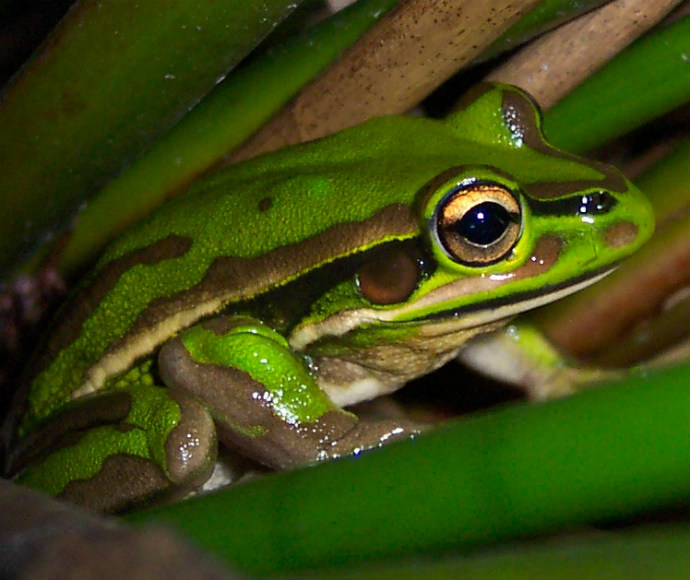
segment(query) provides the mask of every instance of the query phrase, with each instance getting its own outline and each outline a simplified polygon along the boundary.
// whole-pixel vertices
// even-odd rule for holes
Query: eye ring
[[[517,197],[508,187],[496,182],[476,181],[453,189],[439,202],[434,217],[434,227],[436,236],[444,250],[451,259],[464,265],[475,266],[487,265],[499,261],[509,253],[520,238],[521,233],[522,211]]]

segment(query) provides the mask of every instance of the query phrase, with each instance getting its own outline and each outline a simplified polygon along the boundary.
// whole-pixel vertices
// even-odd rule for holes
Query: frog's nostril
[[[627,221],[623,221],[608,227],[605,233],[605,240],[608,245],[613,248],[618,248],[627,246],[634,242],[637,239],[639,231],[638,227],[634,224]]]

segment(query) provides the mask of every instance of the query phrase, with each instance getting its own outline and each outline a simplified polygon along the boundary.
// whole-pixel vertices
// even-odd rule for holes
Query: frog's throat
[[[432,316],[397,322],[396,319],[419,308],[419,301],[397,309],[387,310],[379,310],[364,308],[341,312],[314,324],[297,329],[289,338],[290,345],[297,350],[303,350],[320,338],[327,336],[341,336],[361,326],[370,325],[396,325],[407,324],[425,327],[425,335],[429,336],[445,334],[465,329],[474,328],[502,320],[506,320],[516,315],[549,303],[574,293],[597,282],[612,272],[616,267],[610,267],[605,270],[582,277],[537,295],[526,291],[523,297],[514,294],[509,301],[502,303],[499,299],[482,303],[481,307],[464,312],[459,309],[444,310]],[[457,287],[467,280],[456,281],[431,292],[424,298],[433,299],[439,304],[444,302],[443,295],[450,297],[458,293]]]

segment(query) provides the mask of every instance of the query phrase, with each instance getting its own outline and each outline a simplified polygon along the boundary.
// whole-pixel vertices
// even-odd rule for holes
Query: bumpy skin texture
[[[393,390],[453,358],[468,338],[495,328],[511,316],[565,294],[596,278],[642,244],[651,234],[651,212],[642,195],[615,170],[553,150],[542,138],[538,111],[524,94],[512,87],[488,85],[468,94],[464,109],[443,121],[393,117],[377,119],[327,139],[271,154],[219,172],[173,200],[111,246],[59,316],[60,322],[35,359],[6,432],[12,433],[8,473],[29,484],[104,511],[196,487],[208,474],[215,460],[216,436],[271,466],[285,467],[349,453],[417,432],[415,426],[398,424],[365,425],[340,407]]]

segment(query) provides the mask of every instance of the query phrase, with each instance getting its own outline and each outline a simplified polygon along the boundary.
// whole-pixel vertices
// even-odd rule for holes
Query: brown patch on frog
[[[457,291],[463,294],[475,294],[483,290],[487,291],[518,280],[535,278],[548,272],[557,261],[563,246],[562,240],[556,236],[543,236],[537,243],[530,257],[523,265],[508,273],[503,280],[490,280],[490,278],[479,277],[466,279],[467,287]],[[502,306],[504,301],[510,303],[515,301],[516,296],[512,296],[488,301],[482,304],[481,308]],[[520,299],[525,300],[533,293],[528,292],[520,294]],[[534,291],[535,296],[541,294],[542,289]]]
[[[534,249],[531,258],[522,266],[513,271],[514,279],[518,279],[529,278],[540,275],[549,270],[556,262],[561,251],[563,244],[561,239],[555,236],[544,236],[539,241]]]
[[[124,511],[136,504],[148,503],[160,498],[170,490],[171,483],[158,466],[148,459],[126,454],[116,454],[105,459],[99,472],[88,479],[71,481],[58,496],[58,497],[97,513],[116,513]]]
[[[310,345],[308,350],[314,357],[318,370],[319,381],[323,382],[325,390],[335,399],[347,405],[394,392],[411,381],[435,370],[455,358],[459,350],[465,342],[484,329],[450,329],[444,334],[433,336],[423,333],[423,326],[419,332],[406,337],[404,341],[357,348],[352,347],[347,336],[328,336]],[[375,381],[377,386],[376,394],[370,392],[360,395],[349,392],[350,385],[355,385],[361,381]],[[323,357],[318,355],[323,351],[329,353]]]
[[[273,199],[270,197],[264,197],[258,202],[257,207],[260,212],[265,212],[271,209],[271,208],[273,204]]]
[[[522,185],[526,192],[533,198],[545,200],[566,196],[585,189],[599,187],[620,193],[626,192],[628,187],[622,174],[612,166],[595,161],[589,160],[558,150],[547,143],[544,139],[541,129],[541,115],[537,105],[532,98],[516,91],[503,91],[502,111],[504,123],[516,137],[521,139],[529,148],[549,156],[588,165],[603,175],[602,179],[556,182],[541,182]]]
[[[538,200],[550,200],[569,196],[589,189],[596,188],[607,189],[621,193],[627,192],[627,186],[623,180],[623,176],[619,174],[620,182],[614,185],[613,183],[615,176],[613,171],[608,171],[611,175],[601,180],[578,180],[559,182],[539,182],[523,184],[523,190],[531,197]],[[572,157],[572,160],[580,163],[584,163],[584,159]],[[596,166],[597,162],[588,161],[585,163],[591,166]],[[603,172],[602,168],[608,167],[601,163],[601,168],[596,167],[597,171]]]
[[[608,245],[613,248],[619,248],[627,246],[634,242],[637,239],[639,231],[638,227],[633,223],[624,221],[615,224],[606,229],[605,236],[605,240]]]
[[[182,416],[167,438],[165,444],[167,476],[149,460],[128,454],[116,454],[106,459],[101,470],[92,478],[70,482],[59,496],[97,512],[117,512],[129,506],[147,501],[161,493],[183,494],[203,484],[209,476],[215,463],[216,444],[214,423],[202,402],[186,393],[169,390],[167,395],[178,403]],[[90,428],[109,425],[118,432],[125,433],[138,427],[125,422],[132,404],[129,394],[122,390],[111,390],[78,400],[50,419],[40,429],[20,443],[25,456],[14,458],[11,468],[16,474],[33,461],[66,446],[74,446]]]
[[[523,264],[512,271],[503,273],[501,279],[494,279],[490,277],[478,276],[461,279],[451,284],[458,295],[467,295],[476,294],[483,291],[489,291],[505,284],[528,278],[533,278],[544,274],[556,263],[563,245],[562,240],[556,236],[543,236],[537,243],[530,257]],[[515,297],[509,297],[505,299],[512,303]],[[481,308],[486,308],[487,302],[481,304]],[[500,299],[494,302],[499,303]]]

